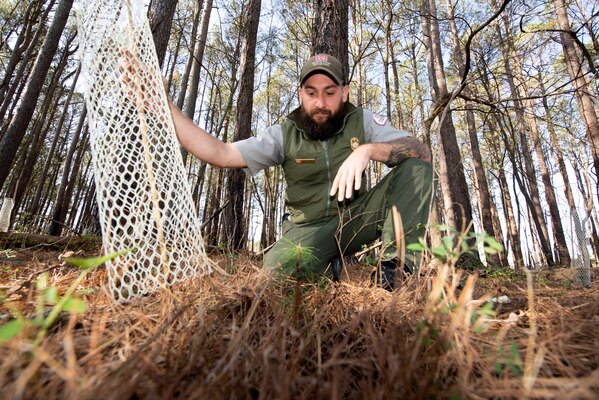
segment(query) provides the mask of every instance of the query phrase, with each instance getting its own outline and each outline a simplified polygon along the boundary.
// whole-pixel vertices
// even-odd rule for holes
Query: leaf
[[[44,294],[44,298],[46,302],[53,304],[57,303],[60,299],[58,295],[57,288],[54,286],[50,286],[45,289]]]
[[[489,249],[490,249],[496,252],[500,252],[503,251],[503,245],[496,240],[493,236],[486,236],[484,240]],[[496,254],[494,253],[489,253],[492,254]]]
[[[64,260],[70,264],[84,270],[88,270],[96,268],[100,266],[104,263],[113,259],[117,257],[128,253],[135,250],[134,248],[130,248],[122,251],[102,256],[87,258],[82,258],[70,257]]]
[[[78,290],[75,294],[78,296],[82,296],[95,293],[98,291],[94,288],[85,288],[87,289]]]
[[[86,304],[83,300],[76,298],[70,298],[66,300],[66,301],[63,308],[67,311],[76,314],[84,314],[87,308]]]
[[[431,250],[433,254],[434,255],[438,258],[444,259],[447,255],[447,250],[445,246],[437,246]]]
[[[46,289],[47,285],[48,278],[48,274],[47,273],[43,273],[37,278],[36,283],[36,289],[39,291]]]
[[[417,251],[423,251],[427,250],[426,246],[420,243],[413,243],[406,246],[406,248],[407,250],[419,252]]]
[[[498,377],[499,376],[502,374],[504,368],[504,364],[499,362],[498,361],[495,365],[495,373]]]
[[[25,325],[25,321],[22,319],[17,319],[0,326],[0,341],[7,341],[13,338],[21,332]]]

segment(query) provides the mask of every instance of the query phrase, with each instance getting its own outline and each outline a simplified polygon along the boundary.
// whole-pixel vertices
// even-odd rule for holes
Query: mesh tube
[[[5,197],[2,203],[2,206],[0,210],[0,232],[7,232],[10,225],[11,215],[14,205],[14,200],[11,198]]]
[[[126,300],[188,278],[209,269],[202,238],[166,97],[145,8],[141,0],[82,0],[77,8],[77,15],[84,94],[88,110],[91,145],[100,218],[105,252],[112,253],[130,249],[135,249],[107,263],[109,289],[117,300]],[[130,55],[132,68],[128,85],[123,83],[122,55],[125,50]]]

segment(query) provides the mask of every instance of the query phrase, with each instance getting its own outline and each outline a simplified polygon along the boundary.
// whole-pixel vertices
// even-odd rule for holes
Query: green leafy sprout
[[[85,313],[87,306],[81,296],[91,293],[94,289],[76,290],[90,272],[108,261],[133,251],[133,249],[127,249],[122,251],[103,256],[87,258],[80,258],[72,257],[64,260],[69,264],[79,268],[81,272],[61,297],[56,286],[48,285],[48,273],[39,276],[36,282],[36,289],[38,293],[36,301],[36,309],[35,316],[30,319],[25,318],[21,313],[6,297],[2,296],[0,300],[15,316],[14,320],[0,326],[0,343],[9,341],[18,335],[24,330],[31,328],[38,332],[32,347],[38,346],[57,319],[62,311],[66,311],[72,314],[80,314]],[[52,308],[47,312],[43,311],[45,304],[51,304]]]

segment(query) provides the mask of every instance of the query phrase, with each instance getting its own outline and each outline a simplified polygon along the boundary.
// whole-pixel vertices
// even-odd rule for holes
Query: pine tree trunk
[[[520,236],[515,219],[515,214],[512,205],[512,201],[507,180],[503,169],[499,169],[499,180],[502,197],[502,202],[505,215],[504,215],[508,229],[509,242],[511,246],[515,268],[518,269],[522,269],[524,265],[523,255],[521,249],[521,245]]]
[[[479,208],[480,217],[483,230],[488,234],[497,239],[492,218],[492,212],[491,195],[489,189],[486,173],[483,163],[476,127],[474,114],[468,101],[466,103],[466,118],[468,135],[470,140],[473,166],[475,175],[475,186],[478,192]],[[449,0],[446,1],[449,12],[449,19],[454,49],[453,54],[458,71],[462,75],[465,69],[465,63],[462,49],[454,14],[453,3]],[[505,266],[505,260],[501,259],[500,254],[492,255],[487,253],[486,258],[489,265],[495,268]],[[466,96],[470,97],[470,91],[467,86],[463,91]]]
[[[59,44],[60,39],[70,13],[73,4],[73,0],[60,0],[54,15],[53,21],[43,42],[42,47],[34,64],[28,83],[16,114],[10,124],[7,131],[0,142],[0,187],[3,187],[6,180],[9,174],[17,152],[29,125],[35,109],[47,73]]]
[[[37,114],[37,117],[31,129],[31,133],[34,138],[33,142],[27,149],[27,159],[21,171],[18,184],[14,195],[15,203],[15,215],[17,215],[21,207],[21,203],[26,190],[30,190],[30,184],[31,178],[35,169],[35,164],[39,162],[39,156],[47,136],[50,130],[53,126],[54,119],[58,110],[59,100],[62,97],[64,90],[60,79],[66,80],[70,78],[72,74],[62,77],[63,72],[67,65],[71,54],[70,46],[75,38],[73,33],[67,40],[59,62],[52,74],[50,82],[46,90],[40,110]]]
[[[66,196],[71,170],[71,166],[73,163],[73,156],[79,143],[79,139],[84,129],[84,122],[87,114],[87,110],[85,107],[81,114],[79,123],[72,139],[71,144],[64,163],[62,176],[52,214],[51,221],[48,231],[48,235],[58,236],[61,234],[63,226],[65,214],[71,199]]]
[[[445,116],[439,123],[439,133],[441,148],[439,155],[441,163],[439,178],[442,187],[445,209],[445,216],[448,224],[460,231],[468,229],[472,221],[472,211],[464,169],[452,117],[451,111],[447,110]],[[434,104],[433,117],[440,115],[447,105],[448,95],[449,97],[443,63],[439,28],[434,1],[428,0],[422,0],[421,9],[421,14],[425,45],[427,49],[427,64],[432,95]]]
[[[32,20],[26,20],[27,26],[23,29],[26,37],[23,40],[23,45],[26,49],[16,48],[12,55],[7,66],[2,84],[0,86],[0,97],[2,100],[0,108],[0,120],[4,120],[8,110],[16,95],[20,94],[19,88],[23,86],[23,80],[26,79],[26,72],[31,61],[32,57],[38,46],[39,39],[44,31],[39,26],[35,30],[35,26],[46,20],[55,0],[49,3],[44,12],[40,17],[41,8],[31,15]],[[28,38],[27,30],[34,30],[33,37]],[[32,6],[37,3],[40,8],[44,5],[39,2],[34,2]],[[4,136],[4,126],[1,131],[0,138]],[[15,74],[12,80],[12,85],[10,77]],[[18,68],[15,73],[15,69],[18,64]]]
[[[233,140],[236,141],[245,139],[251,136],[255,65],[255,57],[257,36],[261,7],[261,0],[249,0],[243,35],[243,46],[240,67],[240,83],[236,114],[236,125]],[[244,247],[247,239],[247,228],[244,223],[244,217],[245,173],[238,169],[229,170],[227,187],[228,191],[227,199],[231,204],[225,210],[225,230],[229,247],[233,250],[238,250]]]
[[[522,191],[528,193],[527,197],[527,203],[530,209],[531,216],[536,227],[545,260],[550,265],[554,264],[552,252],[549,239],[549,233],[541,205],[536,173],[528,140],[531,130],[524,112],[524,106],[520,98],[524,97],[519,91],[514,78],[520,72],[517,67],[514,70],[511,60],[516,60],[514,46],[510,33],[509,24],[504,13],[502,19],[506,35],[505,39],[498,24],[497,28],[497,32],[499,36],[503,58],[503,64],[506,70],[506,79],[509,85],[515,109],[517,131],[517,136],[519,139],[519,146],[514,145],[510,146],[512,153],[512,162],[516,157],[524,159],[524,175],[525,179],[523,183],[519,182]],[[513,139],[514,143],[518,141],[514,132]],[[505,141],[507,146],[512,141]],[[518,156],[518,149],[520,149],[520,156]]]
[[[190,42],[188,50],[189,55],[185,70],[182,76],[180,84],[181,84],[179,92],[177,97],[176,104],[178,108],[182,110],[185,104],[185,100],[192,66],[194,62],[194,57],[193,55],[197,38],[197,30],[199,23],[201,14],[201,8],[202,0],[196,1],[196,7],[194,10],[191,34],[190,37]]]
[[[349,77],[349,67],[348,50],[349,46],[348,31],[348,26],[349,0],[315,0],[313,3],[314,22],[312,28],[311,55],[322,53],[327,53],[337,58],[340,62],[343,68],[345,77]]]
[[[42,171],[38,180],[36,190],[31,204],[29,210],[29,214],[32,222],[34,220],[39,211],[39,204],[43,189],[44,188],[50,167],[57,151],[58,143],[62,136],[63,132],[63,126],[66,119],[75,89],[76,83],[77,83],[80,71],[80,67],[78,67],[75,75],[68,95],[63,106],[61,115],[57,125],[55,133],[50,146],[48,150],[46,159],[43,166]]]
[[[149,5],[148,10],[148,18],[160,66],[163,65],[166,52],[170,36],[172,24],[178,0],[152,0]]]
[[[556,251],[560,266],[569,266],[571,261],[567,246],[566,239],[563,227],[560,213],[558,208],[556,195],[551,178],[551,171],[542,148],[541,137],[534,115],[534,110],[530,101],[526,101],[528,112],[530,116],[529,121],[531,128],[533,143],[539,164],[542,179],[545,190],[545,198],[548,205],[552,224]]]
[[[197,101],[200,77],[200,70],[203,64],[203,60],[206,43],[209,24],[213,1],[211,0],[205,0],[202,15],[199,37],[195,44],[194,52],[192,57],[193,61],[191,65],[190,78],[186,92],[185,104],[182,110],[185,115],[193,120]],[[187,152],[182,150],[183,160],[185,164],[187,157]]]
[[[575,35],[571,28],[567,13],[565,0],[553,0],[559,26],[561,30],[560,35],[567,72],[572,80],[578,105],[579,111],[586,129],[586,133],[592,153],[594,162],[595,173],[599,175],[599,120],[593,98],[597,99],[597,94],[592,83],[587,77],[583,59],[572,36]],[[599,179],[596,184],[599,193]]]

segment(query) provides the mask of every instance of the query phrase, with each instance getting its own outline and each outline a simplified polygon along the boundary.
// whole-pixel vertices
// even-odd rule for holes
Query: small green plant
[[[516,281],[520,281],[522,279],[522,275],[518,273],[515,269],[507,268],[502,268],[498,269],[489,269],[485,270],[486,277],[491,278],[498,278],[508,282]]]
[[[299,279],[310,279],[315,271],[312,271],[312,266],[316,260],[314,254],[314,248],[292,243],[286,253],[281,256],[283,261],[279,268],[284,275],[288,276],[292,276]]]
[[[494,318],[496,315],[493,302],[487,302],[481,307],[473,310],[471,318],[471,323],[473,327],[475,333],[480,334],[486,332],[489,326],[488,319]]]
[[[365,253],[365,258],[364,256],[363,263],[367,266],[376,266],[378,262],[378,258],[376,257],[371,256],[369,253]],[[369,246],[365,244],[363,245],[362,246],[362,251],[365,251],[368,247]]]
[[[495,375],[500,376],[506,368],[512,372],[516,377],[521,377],[523,373],[523,364],[522,360],[518,346],[516,342],[512,341],[509,345],[509,353],[506,354],[505,350],[503,346],[499,347],[499,359],[495,365]]]
[[[67,258],[66,262],[82,270],[79,275],[62,296],[59,295],[56,287],[48,284],[48,274],[41,274],[36,281],[37,298],[36,305],[36,312],[33,318],[26,318],[4,295],[0,300],[14,315],[15,319],[5,324],[0,327],[0,342],[5,342],[15,337],[24,331],[32,330],[35,334],[36,338],[33,344],[34,348],[42,341],[50,327],[54,324],[62,311],[66,311],[74,314],[86,312],[87,305],[80,297],[88,293],[92,290],[77,290],[89,272],[106,262],[131,251],[131,249],[104,256],[88,258]],[[45,312],[44,307],[47,303],[52,306],[49,312]]]
[[[429,252],[437,259],[447,263],[454,264],[465,255],[472,255],[478,251],[478,247],[482,245],[484,253],[492,255],[503,251],[503,246],[493,237],[484,232],[477,233],[472,230],[467,233],[459,232],[454,228],[448,225],[438,225],[433,228],[445,233],[442,236],[441,243],[433,247],[428,247],[423,238],[420,238],[418,243],[414,243],[407,245],[407,250],[417,252]]]

